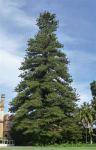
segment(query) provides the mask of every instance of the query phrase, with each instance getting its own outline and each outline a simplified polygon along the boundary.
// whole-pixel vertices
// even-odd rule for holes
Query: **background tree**
[[[20,76],[22,80],[21,81],[16,88],[17,96],[12,100],[10,110],[14,115],[12,130],[12,135],[16,142],[16,144],[28,145],[43,144],[50,144],[68,142],[77,142],[80,137],[80,132],[77,121],[76,116],[76,111],[77,107],[76,103],[77,101],[77,97],[75,91],[71,86],[72,79],[68,71],[68,64],[69,62],[65,54],[60,49],[64,46],[59,43],[57,38],[55,32],[58,26],[58,22],[55,17],[55,14],[50,14],[49,12],[45,12],[40,14],[39,18],[37,19],[37,23],[39,30],[34,39],[31,38],[28,42],[28,47],[26,51],[26,55],[24,61],[21,66],[20,69],[22,72]]]
[[[90,85],[90,89],[92,94],[92,98],[91,102],[93,114],[94,121],[93,125],[94,123],[93,127],[94,125],[93,129],[94,133],[93,131],[94,135],[94,139],[93,137],[95,143],[96,141],[96,81],[95,80],[91,82]]]
[[[96,81],[92,81],[94,82],[90,83],[90,87],[92,95],[92,101],[91,101],[93,109],[96,111]],[[95,119],[96,119],[96,117],[94,115]]]
[[[83,126],[86,130],[86,134],[85,132],[86,136],[86,144],[88,141],[88,133],[90,135],[90,144],[94,143],[93,142],[92,135],[93,137],[93,124],[94,120],[93,115],[92,106],[90,104],[86,103],[85,103],[81,106],[80,113],[80,118]],[[88,129],[88,132],[87,131]]]

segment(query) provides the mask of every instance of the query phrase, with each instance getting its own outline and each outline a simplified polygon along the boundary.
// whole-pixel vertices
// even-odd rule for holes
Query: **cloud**
[[[20,72],[18,69],[20,66],[21,60],[22,62],[22,56],[20,54],[21,52],[19,51],[22,46],[24,42],[24,40],[21,35],[20,37],[19,35],[18,39],[17,37],[11,37],[11,35],[7,33],[0,29],[0,91],[2,88],[1,86],[4,86],[9,88],[9,86],[11,91],[12,89],[12,92],[19,81],[18,74],[19,76]]]
[[[66,53],[70,61],[71,62],[69,67],[70,69],[70,71],[75,78],[75,79],[79,81],[81,80],[83,82],[88,81],[86,82],[90,82],[95,79],[96,70],[96,66],[95,68],[94,63],[96,63],[96,54],[95,52],[93,53],[80,50],[70,50],[72,51],[68,50],[65,50]]]
[[[71,43],[77,42],[77,40],[69,35],[67,34],[63,34],[62,32],[58,34],[59,40],[60,42],[64,43],[64,45]]]
[[[7,85],[14,88],[17,84],[19,80],[18,76],[20,72],[19,72],[18,68],[20,67],[20,64],[22,60],[22,58],[12,54],[5,51],[0,51],[0,84],[5,85]]]
[[[36,28],[36,23],[35,18],[30,16],[26,14],[24,10],[22,8],[25,4],[25,0],[24,1],[14,0],[15,1],[9,0],[0,0],[0,15],[3,19],[8,20],[14,23],[16,23],[14,24],[20,27],[29,27],[33,28],[32,27]]]
[[[77,89],[76,90],[76,92],[79,96],[79,100],[80,99],[78,102],[79,106],[80,105],[85,102],[91,102],[89,101],[93,98],[92,97],[90,89],[90,84],[86,83],[88,82],[84,82],[80,81],[82,82],[74,81],[72,84],[73,88]]]
[[[79,104],[80,106],[83,102],[87,101],[85,102],[91,102],[89,101],[93,98],[92,97],[90,89],[90,83],[94,80],[96,79],[95,74],[96,76],[96,73],[94,63],[96,63],[96,54],[94,53],[84,51],[76,50],[65,50],[66,53],[70,61],[69,70],[70,74],[71,74],[73,79],[73,83],[72,84],[73,88],[76,88],[77,94],[81,95],[80,96],[80,99]]]
[[[5,51],[16,54],[16,52],[17,54],[24,41],[23,37],[19,35],[19,37],[14,37],[9,34],[11,33],[6,33],[6,32],[0,29],[0,52],[3,51]]]
[[[18,77],[20,74],[20,72],[18,68],[21,66],[21,62],[23,61],[22,57],[16,55],[6,51],[0,50],[0,94],[4,93],[6,97],[5,102],[5,111],[7,112],[9,107],[8,103],[9,105],[9,103],[13,98],[13,96],[14,98],[16,94],[14,90],[17,85],[21,79]]]
[[[88,52],[89,51],[77,50],[65,50],[65,51],[72,60],[74,60],[74,63],[75,62],[79,61],[78,62],[80,61],[82,63],[89,63],[96,62],[96,53]],[[74,58],[75,58],[76,59],[74,59]]]

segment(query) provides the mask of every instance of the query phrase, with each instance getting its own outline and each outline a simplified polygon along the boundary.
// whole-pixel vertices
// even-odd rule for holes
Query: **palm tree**
[[[92,140],[93,128],[93,120],[94,122],[93,118],[93,114],[91,105],[87,104],[89,103],[85,103],[81,106],[80,113],[80,118],[84,128],[86,129],[86,144],[87,142],[87,129],[88,129],[90,137],[90,144],[94,143],[93,142]]]

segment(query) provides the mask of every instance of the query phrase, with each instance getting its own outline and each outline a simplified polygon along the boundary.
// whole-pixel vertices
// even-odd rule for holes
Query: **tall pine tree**
[[[45,12],[40,14],[39,18],[37,19],[37,23],[39,30],[36,36],[28,41],[28,47],[26,51],[26,55],[20,69],[22,72],[20,76],[22,80],[21,81],[16,88],[17,95],[11,103],[10,112],[14,113],[12,131],[12,135],[15,140],[17,144],[25,144],[29,145],[40,144],[48,144],[68,142],[75,142],[79,137],[79,131],[78,124],[76,120],[75,114],[77,98],[75,91],[72,89],[71,84],[72,80],[70,75],[68,72],[68,64],[69,62],[65,54],[61,52],[60,48],[63,48],[63,45],[59,43],[55,33],[57,29],[58,25],[58,21],[56,21],[55,14],[50,14],[49,12]]]

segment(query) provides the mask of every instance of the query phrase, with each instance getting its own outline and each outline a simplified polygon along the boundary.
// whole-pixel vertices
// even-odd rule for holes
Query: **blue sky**
[[[50,11],[51,13],[55,13],[59,22],[59,27],[57,33],[58,38],[61,43],[65,45],[63,50],[67,55],[70,61],[69,70],[72,76],[73,80],[72,86],[77,89],[77,92],[80,96],[80,104],[86,101],[91,101],[90,82],[96,79],[96,22],[96,0],[0,0],[0,94],[5,93],[6,97],[5,110],[6,112],[8,109],[8,103],[14,98],[15,94],[14,90],[16,86],[20,80],[17,76],[21,73],[18,69],[20,66],[20,64],[23,60],[25,54],[25,50],[27,47],[27,42],[30,37],[34,37],[38,30],[36,26],[36,19],[40,13],[46,10]]]

